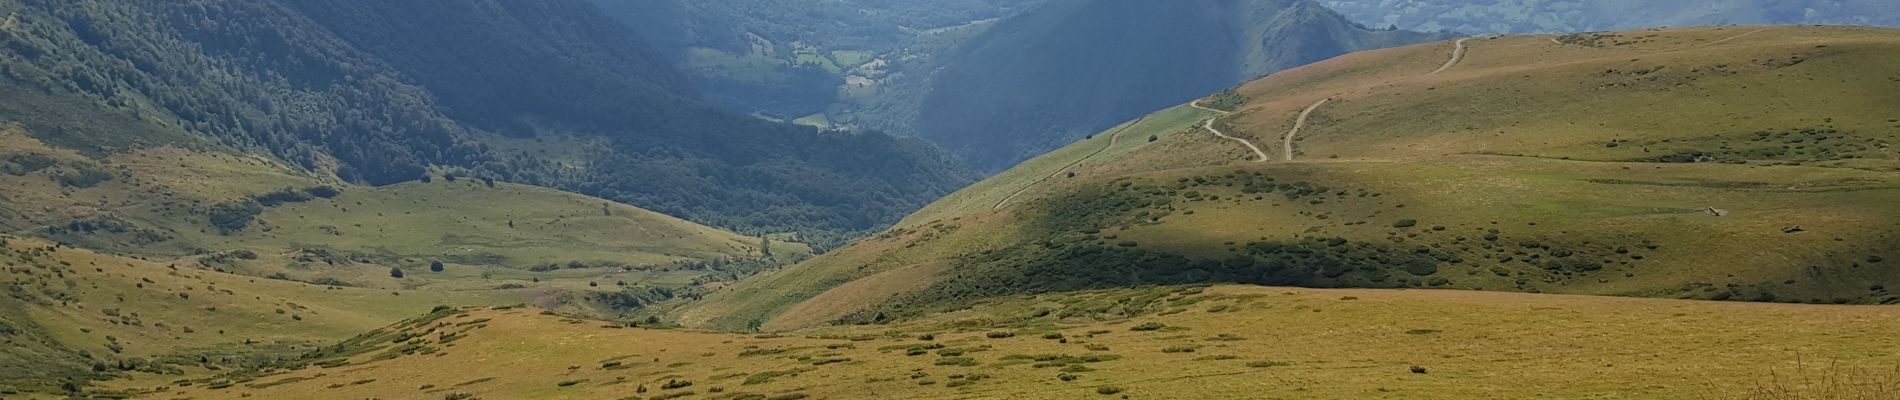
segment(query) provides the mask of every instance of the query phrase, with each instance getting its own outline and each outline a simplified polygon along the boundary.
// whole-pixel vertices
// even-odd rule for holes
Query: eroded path
[[[1012,200],[1028,190],[1040,184],[1070,171],[1076,166],[1105,152],[1117,146],[1120,138],[1124,132],[1144,121],[1148,117],[1144,116],[1122,126],[1113,132],[1107,145],[1058,169],[1055,173],[1041,178],[1012,192],[993,206],[992,210],[1001,209]]]
[[[1231,111],[1220,110],[1202,106],[1199,103],[1199,99],[1194,102],[1190,103],[1192,107],[1216,113],[1217,117],[1209,118],[1203,122],[1203,128],[1211,132],[1218,137],[1239,142],[1256,154],[1257,158],[1254,162],[1265,162],[1271,160],[1271,157],[1260,148],[1251,142],[1245,139],[1228,135],[1218,129],[1215,124],[1219,117],[1231,114]]]
[[[1299,132],[1303,129],[1312,113],[1329,102],[1332,98],[1326,98],[1315,103],[1304,109],[1297,118],[1294,125],[1283,138],[1284,150],[1284,159],[1287,161],[1293,161],[1295,156],[1294,142]]]
[[[1297,138],[1300,131],[1304,129],[1311,115],[1334,98],[1329,97],[1320,100],[1304,109],[1298,116],[1293,126],[1283,137],[1283,156],[1285,161],[1294,161],[1295,155],[1294,142]],[[1454,47],[1448,61],[1437,69],[1423,75],[1434,75],[1448,70],[1458,65],[1466,55],[1468,48],[1466,44],[1471,38],[1462,38],[1454,42]],[[1262,160],[1266,160],[1264,154]]]
[[[1462,38],[1456,41],[1451,57],[1444,65],[1428,74],[1429,75],[1440,73],[1450,69],[1457,65],[1464,57],[1467,50],[1466,42],[1472,38]]]

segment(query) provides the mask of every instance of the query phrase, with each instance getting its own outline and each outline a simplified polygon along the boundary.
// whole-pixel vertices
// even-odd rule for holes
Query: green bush
[[[975,366],[979,364],[974,358],[964,357],[944,357],[935,361],[934,365],[943,366]]]
[[[6,160],[9,163],[5,165],[0,165],[0,171],[17,176],[40,171],[51,167],[58,164],[56,159],[48,155],[36,153],[10,155]]]
[[[56,179],[62,186],[78,188],[90,188],[112,179],[112,174],[89,164],[80,164],[73,167],[71,171],[59,174]]]
[[[1105,395],[1112,395],[1120,393],[1124,390],[1120,388],[1112,386],[1103,386],[1097,388],[1096,391],[1098,394]]]
[[[223,233],[231,233],[241,231],[264,210],[257,203],[250,201],[220,203],[212,206],[208,212],[211,225],[217,228]]]
[[[1403,219],[1394,223],[1392,226],[1396,228],[1407,228],[1414,227],[1418,225],[1418,221],[1414,219]]]
[[[1190,353],[1198,351],[1198,346],[1188,345],[1178,345],[1176,346],[1172,346],[1166,347],[1161,350],[1164,353]]]
[[[1144,322],[1146,323],[1139,324],[1130,328],[1130,331],[1135,331],[1139,332],[1144,331],[1157,331],[1166,328],[1167,325],[1157,322]]]

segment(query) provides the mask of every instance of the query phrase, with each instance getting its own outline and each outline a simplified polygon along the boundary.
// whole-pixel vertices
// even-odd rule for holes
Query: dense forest
[[[1223,0],[1202,2],[1191,8],[1170,2],[1054,0],[1028,13],[1005,21],[950,53],[923,103],[916,127],[921,135],[965,156],[973,165],[986,170],[1004,169],[1026,158],[1147,113],[1185,102],[1252,78],[1358,50],[1394,46],[1443,38],[1449,35],[1367,29],[1309,0]]]
[[[597,195],[714,225],[750,231],[842,232],[869,229],[891,221],[971,179],[953,160],[922,142],[874,133],[849,134],[768,122],[722,111],[704,104],[670,64],[628,29],[582,0],[271,1],[0,0],[0,117],[21,123],[45,141],[98,154],[130,147],[168,144],[264,153],[350,181],[378,185],[420,179],[431,167]],[[604,138],[610,146],[585,152],[577,161],[531,157],[497,138],[578,137]]]

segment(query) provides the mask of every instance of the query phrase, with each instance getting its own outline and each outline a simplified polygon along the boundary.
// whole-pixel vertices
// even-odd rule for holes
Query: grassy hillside
[[[1401,29],[1430,31],[1445,30],[1469,33],[1573,32],[1622,30],[1656,27],[1732,24],[1839,24],[1891,26],[1900,24],[1900,4],[1879,0],[1721,0],[1665,2],[1623,0],[1601,1],[1483,1],[1461,0],[1324,0],[1324,4],[1359,22],[1376,27],[1396,26]]]
[[[1900,217],[1891,205],[1899,199],[1900,115],[1891,115],[1900,73],[1894,67],[1900,33],[1878,29],[1821,27],[1747,27],[1644,31],[1610,34],[1484,38],[1357,53],[1271,76],[1206,99],[1208,108],[1237,110],[1210,124],[1223,133],[1273,150],[1274,162],[1254,162],[1250,150],[1203,129],[1165,137],[1127,152],[1058,169],[1104,145],[1085,141],[988,182],[956,195],[883,235],[713,294],[676,315],[685,324],[739,330],[749,326],[787,329],[829,322],[870,322],[921,315],[991,296],[1163,284],[1226,282],[1314,287],[1427,288],[1807,303],[1893,304]],[[936,269],[929,285],[844,285],[862,278],[915,272],[921,265]],[[1002,205],[969,199],[1003,197],[1037,178],[1051,176]],[[1293,161],[1279,159],[1290,144]]]
[[[1829,389],[1804,383],[1837,378],[1836,393],[1890,397],[1896,339],[1884,333],[1899,328],[1894,309],[1842,306],[1784,305],[1442,291],[1320,290],[1225,286],[1098,291],[995,299],[966,310],[888,326],[831,328],[784,335],[746,335],[635,328],[514,310],[449,311],[380,330],[348,343],[351,356],[308,368],[202,379],[189,386],[166,383],[132,385],[148,398],[693,398],[986,398],[1093,399],[1120,397],[1170,399],[1231,398],[1357,398],[1392,399],[1549,398],[1778,399],[1755,389],[1784,384],[1803,396]]]
[[[160,374],[201,373],[227,368],[258,367],[427,311],[437,305],[492,305],[522,303],[535,296],[531,290],[501,291],[423,291],[338,287],[234,275],[197,263],[147,261],[61,247],[45,241],[6,236],[0,255],[8,297],[0,303],[0,335],[8,339],[7,357],[0,358],[0,389],[56,392],[65,383],[84,385],[87,378]]]
[[[7,297],[0,298],[0,333],[11,344],[0,362],[0,390],[59,391],[63,384],[86,386],[88,380],[118,376],[164,383],[169,374],[269,367],[334,342],[443,305],[529,304],[576,314],[627,317],[676,296],[688,296],[778,263],[762,257],[793,261],[811,254],[806,245],[736,234],[606,200],[544,188],[448,176],[385,187],[358,186],[319,177],[265,157],[162,147],[123,152],[100,160],[38,142],[17,126],[0,127],[0,184],[14,189],[0,192],[0,239]]]
[[[942,57],[944,70],[935,77],[917,120],[918,133],[960,153],[980,168],[1000,171],[1019,161],[1119,123],[1256,77],[1357,50],[1409,44],[1441,37],[1429,34],[1377,31],[1361,28],[1313,2],[1302,0],[1225,0],[1189,7],[1167,2],[1103,2],[1053,1],[1024,14],[1004,21]]]
[[[14,233],[41,236],[72,244],[133,254],[174,257],[213,251],[247,250],[267,254],[316,250],[349,254],[407,267],[426,266],[430,259],[478,267],[500,267],[524,270],[549,264],[581,263],[646,268],[686,261],[759,256],[761,240],[728,232],[606,200],[543,188],[469,178],[442,178],[382,187],[358,186],[332,181],[259,157],[195,151],[169,147],[130,151],[99,161],[40,143],[16,126],[0,130],[0,165],[8,168],[0,181],[19,189],[5,192],[0,223]],[[802,245],[778,241],[773,248],[786,256],[810,252]],[[314,188],[330,188],[327,198],[308,194]],[[227,214],[244,222],[218,222]],[[96,174],[99,181],[75,179]],[[250,208],[250,213],[221,211]]]

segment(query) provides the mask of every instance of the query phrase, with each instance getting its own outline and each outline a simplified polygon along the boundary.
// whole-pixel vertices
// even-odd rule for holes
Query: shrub
[[[1015,332],[1005,331],[994,331],[992,332],[988,332],[985,336],[992,339],[997,339],[1010,338],[1015,336]]]
[[[1253,368],[1267,368],[1292,365],[1290,363],[1274,361],[1263,360],[1250,362],[1246,366]]]
[[[1178,345],[1176,346],[1170,346],[1162,349],[1162,353],[1189,353],[1196,352],[1199,346],[1187,345]]]
[[[48,155],[36,153],[15,154],[6,159],[12,165],[0,165],[0,171],[16,176],[39,171],[53,166],[58,163],[56,159]]]
[[[1396,228],[1409,228],[1418,225],[1418,221],[1414,219],[1403,219],[1394,223],[1392,226]]]
[[[1139,324],[1130,328],[1131,331],[1157,331],[1167,327],[1166,325],[1158,322],[1148,322]]]
[[[1409,368],[1410,372],[1414,374],[1427,374],[1428,370],[1424,367],[1415,365]]]
[[[670,379],[660,387],[664,390],[668,390],[688,387],[693,385],[692,381],[684,380],[678,380]]]
[[[1098,394],[1105,395],[1112,395],[1120,393],[1124,390],[1120,388],[1112,386],[1103,386],[1097,388],[1096,391]]]
[[[934,364],[940,366],[975,366],[979,364],[975,359],[967,357],[944,357],[937,360]]]
[[[255,217],[263,212],[262,207],[254,202],[248,201],[230,203],[220,203],[212,206],[209,211],[209,222],[223,233],[230,233],[243,230]]]
[[[399,279],[404,278],[404,272],[399,268],[392,267],[389,273],[392,278],[397,278]]]
[[[320,185],[304,189],[305,193],[316,198],[333,198],[339,195],[340,191],[334,187],[326,185]]]
[[[443,272],[445,268],[443,263],[438,260],[432,260],[430,264],[430,271],[435,272]]]

